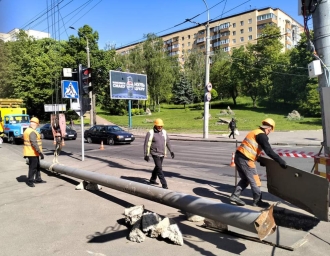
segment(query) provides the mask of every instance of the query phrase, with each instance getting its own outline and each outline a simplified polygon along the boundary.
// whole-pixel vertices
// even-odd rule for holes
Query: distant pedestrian
[[[71,117],[70,121],[71,129],[73,129],[74,123],[73,119]]]
[[[144,160],[148,162],[149,160],[149,155],[151,155],[154,161],[155,165],[150,179],[150,183],[158,185],[159,183],[156,182],[157,177],[158,177],[164,189],[168,189],[167,183],[163,173],[162,166],[163,160],[167,153],[166,147],[168,149],[173,160],[175,155],[171,148],[170,138],[168,137],[167,133],[163,128],[164,125],[163,120],[158,118],[154,122],[154,126],[146,135],[144,145]]]
[[[42,142],[39,133],[35,130],[39,125],[39,118],[33,117],[30,121],[30,126],[25,130],[23,135],[24,143],[23,152],[24,158],[27,158],[29,166],[28,177],[26,184],[30,187],[35,187],[34,183],[47,183],[41,179],[40,170],[40,164],[39,157],[44,160],[44,156],[42,152]]]
[[[228,126],[228,127],[231,131],[230,136],[229,134],[229,139],[232,135],[234,140],[235,138],[235,132],[236,126],[236,122],[234,118],[233,117],[231,121]]]
[[[259,128],[249,132],[236,151],[234,161],[239,175],[241,179],[238,183],[234,191],[230,197],[230,202],[234,203],[240,206],[244,206],[246,203],[239,198],[242,191],[244,191],[249,184],[252,190],[253,198],[253,206],[267,207],[270,205],[266,202],[262,201],[262,194],[260,189],[261,185],[261,182],[256,169],[255,161],[258,161],[258,158],[261,154],[262,150],[271,158],[277,162],[284,169],[288,168],[286,162],[277,154],[273,151],[269,143],[268,135],[270,132],[275,130],[275,124],[274,120],[270,118],[266,118],[266,119],[262,121],[262,124]]]

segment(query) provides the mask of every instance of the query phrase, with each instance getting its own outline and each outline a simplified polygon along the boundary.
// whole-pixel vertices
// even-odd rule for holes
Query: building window
[[[236,27],[236,23],[234,23],[232,25],[234,29]]]
[[[249,27],[249,32],[252,32],[252,27]]]
[[[190,35],[188,35],[188,39],[190,39]]]
[[[196,32],[194,35],[194,38],[198,37],[197,36]]]
[[[235,36],[236,35],[236,31],[233,31],[233,36]]]
[[[252,19],[250,18],[248,21],[249,25],[250,24],[252,23]]]
[[[241,29],[240,32],[242,35],[244,33],[244,29]]]
[[[184,48],[184,44],[182,44],[182,48]]]
[[[244,21],[240,21],[240,25],[243,26],[244,25]]]
[[[182,40],[184,40],[184,37],[182,37]]]
[[[191,44],[190,41],[189,43],[188,41],[188,48]]]
[[[248,38],[248,40],[252,40],[252,35],[249,35]]]
[[[236,43],[236,39],[233,39],[233,43],[235,44]]]
[[[242,42],[244,42],[244,37],[241,37],[240,40]]]

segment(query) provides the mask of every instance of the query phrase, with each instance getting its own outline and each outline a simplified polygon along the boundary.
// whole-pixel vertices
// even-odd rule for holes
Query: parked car
[[[135,139],[134,135],[130,133],[123,130],[123,129],[116,125],[96,125],[87,130],[84,133],[84,137],[87,141],[88,143],[92,143],[96,142],[99,143],[102,141],[106,144],[112,145],[115,144],[129,144],[135,140]]]
[[[40,128],[40,133],[41,139],[53,139],[53,135],[51,125],[52,124],[48,123],[44,125]],[[66,133],[64,139],[69,139],[76,140],[77,136],[77,132],[69,127],[70,126],[66,126]]]

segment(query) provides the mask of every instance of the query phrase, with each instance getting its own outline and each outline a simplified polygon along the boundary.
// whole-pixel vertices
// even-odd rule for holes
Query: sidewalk
[[[305,146],[321,146],[321,142],[323,141],[323,130],[307,130],[305,131],[289,131],[285,132],[281,131],[275,131],[268,135],[270,144],[275,145]],[[235,140],[229,137],[228,139],[229,133],[216,134],[208,132],[208,138],[203,138],[203,132],[202,130],[200,134],[172,133],[169,133],[170,138],[173,140],[184,140],[188,141],[191,140],[196,141],[221,142],[236,143],[236,139],[239,144],[245,137],[249,131],[239,131],[240,135],[236,136]],[[128,130],[137,137],[144,137],[148,130],[146,129],[133,128]],[[114,124],[97,115],[96,120],[97,124]],[[152,127],[152,123],[150,126]]]

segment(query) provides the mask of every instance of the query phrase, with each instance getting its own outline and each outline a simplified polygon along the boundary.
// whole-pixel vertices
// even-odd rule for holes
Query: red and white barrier
[[[281,149],[272,149],[280,156],[288,157],[301,158],[313,158],[318,155],[314,152],[299,151],[295,150]],[[262,155],[266,155],[263,151],[262,154]]]

